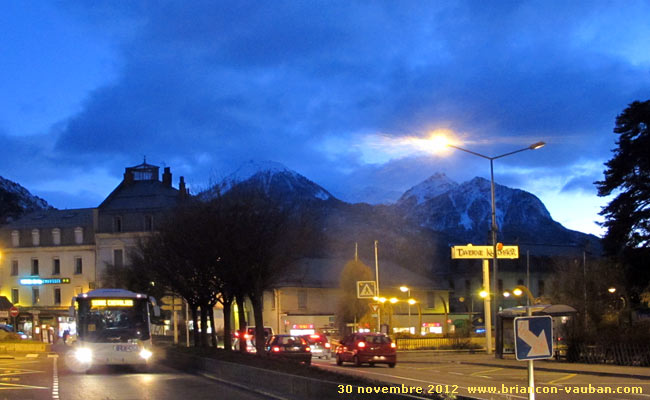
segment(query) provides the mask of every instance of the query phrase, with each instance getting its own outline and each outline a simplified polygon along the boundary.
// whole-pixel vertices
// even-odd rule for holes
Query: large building
[[[5,297],[21,311],[16,322],[21,330],[45,340],[52,340],[53,336],[68,328],[68,311],[73,295],[102,286],[103,282],[110,281],[110,267],[123,265],[127,260],[129,252],[137,243],[138,238],[150,234],[164,213],[173,207],[188,194],[181,176],[178,190],[172,187],[172,176],[169,168],[165,168],[161,180],[158,167],[145,163],[125,169],[124,179],[97,208],[37,211],[0,227],[0,295]]]

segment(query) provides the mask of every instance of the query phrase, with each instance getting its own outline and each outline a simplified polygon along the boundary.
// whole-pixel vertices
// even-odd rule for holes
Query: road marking
[[[44,387],[28,385],[17,384],[1,383],[0,384],[0,390],[5,390],[12,389],[10,390],[19,389],[49,389],[48,387]]]
[[[574,377],[578,375],[574,373],[573,374],[569,374],[560,378],[547,382],[547,384],[554,384],[557,382],[569,379]]]
[[[221,383],[229,385],[244,390],[249,391],[260,394],[278,400],[290,400],[281,396],[257,389],[252,388],[230,381],[224,380],[213,375],[206,373],[201,373],[202,376],[209,379],[217,381]]]
[[[458,375],[463,376],[466,374],[455,372],[447,372],[450,374]]]
[[[54,400],[58,400],[59,398],[59,387],[58,372],[57,365],[58,357],[53,357],[53,376],[52,395],[52,399]]]
[[[27,353],[26,358],[38,358],[38,354],[28,354]]]
[[[495,368],[491,369],[480,371],[475,372],[470,374],[470,376],[477,376],[486,377],[482,375],[486,373],[498,371],[504,369],[502,368]],[[481,375],[479,375],[480,373]]]

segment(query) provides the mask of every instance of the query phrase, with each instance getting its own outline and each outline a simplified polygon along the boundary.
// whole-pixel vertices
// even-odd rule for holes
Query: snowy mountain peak
[[[243,164],[234,172],[225,179],[234,182],[242,182],[260,173],[274,174],[279,173],[288,173],[297,174],[280,163],[272,161],[260,161],[250,160]]]
[[[413,187],[403,194],[403,196],[398,200],[398,204],[402,204],[406,202],[413,202],[416,206],[447,192],[458,186],[456,182],[447,177],[444,173],[436,173],[419,184]]]
[[[16,218],[25,213],[37,210],[51,209],[52,207],[45,200],[33,195],[26,189],[22,186],[10,180],[0,177],[0,224],[11,218]]]

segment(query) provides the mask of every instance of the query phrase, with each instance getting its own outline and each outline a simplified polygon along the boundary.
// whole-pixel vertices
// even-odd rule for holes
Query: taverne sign
[[[465,246],[451,246],[451,255],[452,259],[489,259],[493,258],[493,246],[476,246],[469,244]],[[516,246],[501,246],[501,250],[497,250],[497,258],[510,259],[515,259],[519,258],[519,248]]]

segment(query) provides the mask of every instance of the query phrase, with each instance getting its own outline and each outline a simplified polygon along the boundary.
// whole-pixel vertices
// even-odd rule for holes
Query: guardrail
[[[485,347],[485,338],[479,337],[470,337],[466,338],[400,338],[396,339],[397,350],[420,350],[443,349],[480,349]]]
[[[630,366],[650,366],[650,345],[640,345],[619,343],[605,346],[581,345],[568,346],[567,350],[566,359],[572,362],[580,362],[596,364],[610,364]]]

